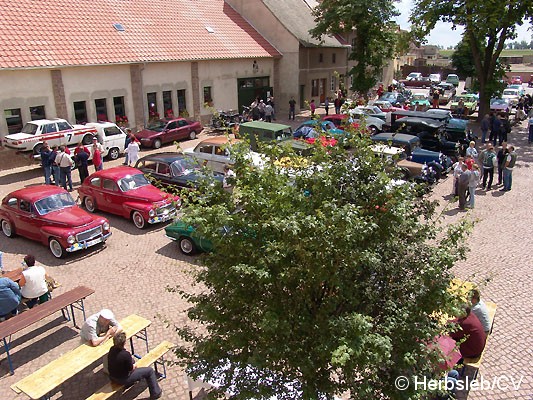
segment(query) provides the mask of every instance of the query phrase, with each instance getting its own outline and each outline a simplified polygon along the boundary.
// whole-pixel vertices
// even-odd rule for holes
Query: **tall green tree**
[[[516,26],[521,24],[526,20],[533,21],[533,2],[529,1],[513,0],[494,1],[490,0],[415,0],[411,16],[412,28],[420,38],[428,34],[438,21],[450,22],[455,26],[463,26],[465,30],[465,37],[469,42],[480,90],[480,109],[479,114],[481,118],[489,109],[489,103],[498,66],[498,58],[505,45],[505,41],[516,39]]]
[[[194,227],[199,235],[212,241],[215,251],[198,258],[199,267],[191,271],[199,292],[178,291],[192,304],[188,314],[192,325],[177,330],[186,343],[176,353],[191,375],[216,382],[222,392],[238,394],[240,398],[268,398],[275,394],[278,399],[332,399],[334,395],[348,392],[353,399],[419,399],[425,391],[411,385],[403,391],[394,386],[398,377],[434,377],[439,354],[426,344],[444,329],[433,313],[450,312],[456,298],[447,290],[451,278],[450,267],[465,255],[463,224],[445,231],[440,227],[433,203],[417,197],[411,185],[396,185],[392,178],[396,174],[388,162],[375,156],[366,139],[355,138],[349,155],[341,146],[324,150],[318,144],[312,157],[304,160],[275,146],[262,149],[269,155],[263,169],[252,168],[244,152],[232,151],[236,158],[236,183],[232,195],[213,186],[207,186],[208,193],[185,210],[184,221]]]
[[[312,11],[315,17],[316,25],[310,32],[314,37],[319,39],[326,34],[339,34],[343,35],[354,32],[355,36],[354,43],[349,56],[349,60],[354,60],[358,63],[348,72],[353,77],[351,89],[365,95],[376,83],[384,67],[392,57],[395,51],[398,37],[397,26],[392,20],[394,16],[398,15],[393,0],[377,0],[373,1],[359,0],[335,0],[322,2]]]

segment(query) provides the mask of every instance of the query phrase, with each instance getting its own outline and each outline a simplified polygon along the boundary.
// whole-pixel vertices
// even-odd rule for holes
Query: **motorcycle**
[[[230,130],[237,124],[241,123],[243,119],[241,115],[235,110],[230,110],[226,111],[218,110],[213,116],[211,122],[211,128],[215,130]]]

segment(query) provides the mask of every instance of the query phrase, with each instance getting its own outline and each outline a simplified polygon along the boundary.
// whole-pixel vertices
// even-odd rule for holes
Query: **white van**
[[[102,145],[104,150],[102,156],[114,160],[118,159],[125,149],[125,140],[127,136],[125,132],[115,124],[110,122],[100,122],[98,123],[88,123],[84,126],[95,128],[97,132],[98,142]]]

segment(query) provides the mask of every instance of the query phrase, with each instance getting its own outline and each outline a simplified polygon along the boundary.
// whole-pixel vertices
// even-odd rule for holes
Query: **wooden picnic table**
[[[23,277],[23,271],[22,267],[14,270],[8,270],[7,272],[5,269],[0,277],[4,278],[8,278],[15,282],[19,282]]]

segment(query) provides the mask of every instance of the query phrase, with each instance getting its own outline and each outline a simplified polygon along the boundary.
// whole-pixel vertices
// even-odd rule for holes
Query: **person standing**
[[[515,165],[517,157],[514,146],[509,146],[509,151],[507,155],[503,171],[503,189],[500,191],[510,191],[512,187],[512,175],[513,169]]]
[[[103,170],[103,166],[102,153],[100,149],[100,145],[98,144],[96,139],[93,140],[92,152],[93,156],[92,159],[95,170],[95,172],[101,170]]]
[[[71,191],[73,190],[72,183],[71,170],[74,163],[70,155],[65,152],[65,146],[61,146],[60,151],[57,155],[55,161],[57,165],[58,163],[60,175],[60,184],[66,191],[68,186],[68,190]]]
[[[493,180],[494,170],[494,166],[497,161],[496,155],[494,151],[494,147],[490,142],[487,148],[480,157],[482,160],[483,174],[482,187],[483,189],[487,188],[487,190],[491,190]],[[488,177],[488,182],[486,181]]]
[[[490,121],[489,116],[490,115],[486,114],[485,115],[481,122],[481,128],[482,136],[481,141],[483,145],[486,142],[487,134],[489,130],[490,126]]]
[[[81,185],[84,181],[89,175],[88,169],[89,151],[84,147],[82,147],[80,151],[74,157],[77,165],[80,178],[80,183]]]
[[[459,157],[457,162],[453,165],[453,182],[452,195],[454,196],[458,196],[458,184],[459,176],[461,175],[462,171],[462,167],[464,163],[464,159],[463,157]]]
[[[340,111],[342,103],[341,98],[338,96],[337,96],[334,101],[335,112],[336,114],[340,114]]]
[[[470,141],[469,146],[466,150],[465,154],[466,156],[470,156],[474,159],[477,159],[478,157],[478,152],[476,148],[475,147],[475,143],[474,141]]]
[[[325,111],[325,115],[328,116],[329,114],[329,97],[326,97],[324,104]]]
[[[265,116],[265,108],[266,106],[263,100],[261,99],[258,104],[257,108],[259,112],[260,118],[260,119],[264,120]]]
[[[502,122],[499,116],[495,114],[493,121],[491,133],[493,146],[496,146],[497,141],[501,140],[500,145],[504,141],[500,139],[503,138],[502,128]]]
[[[501,185],[503,181],[503,171],[505,164],[507,153],[508,155],[507,143],[504,141],[501,146],[497,154],[498,170],[498,180],[497,185]]]
[[[509,114],[507,113],[504,115],[502,115],[502,123],[501,134],[499,138],[499,145],[501,146],[504,141],[507,142],[508,135],[511,131],[511,125],[509,119]]]
[[[272,96],[270,96],[267,102],[267,106],[269,104],[272,108],[271,118],[275,121],[276,120],[275,113],[275,108],[274,97]]]
[[[139,143],[136,138],[133,138],[125,151],[128,158],[128,165],[131,165],[135,166],[135,163],[138,161],[140,148]]]
[[[438,88],[434,89],[433,94],[432,101],[433,99],[433,108],[439,108],[440,94],[440,92]]]
[[[310,103],[311,117],[314,117],[315,116],[316,106],[315,101],[313,98]]]
[[[469,195],[469,206],[470,208],[474,208],[475,204],[475,191],[478,185],[479,185],[480,177],[479,167],[477,164],[473,164],[471,172],[470,170],[468,187]]]
[[[108,355],[108,363],[109,375],[111,380],[127,387],[140,380],[145,379],[149,389],[150,399],[159,399],[162,395],[162,390],[157,381],[157,377],[153,368],[149,367],[137,367],[131,354],[125,349],[126,339],[126,335],[123,331],[113,336],[113,345],[110,349]]]
[[[53,177],[54,181],[54,185],[59,186],[60,182],[60,170],[59,166],[55,161],[58,154],[58,148],[55,144],[52,148],[52,151],[50,156],[51,164],[51,176]]]
[[[50,299],[50,295],[46,279],[46,271],[43,266],[35,265],[35,256],[29,254],[24,257],[25,269],[24,267],[23,274],[25,283],[21,288],[21,292],[22,296],[25,300],[26,305],[31,309],[36,305],[44,303]]]
[[[531,116],[528,123],[528,144],[531,144],[533,141],[533,116]]]
[[[272,105],[271,107],[270,103],[267,103],[264,110],[265,116],[265,121],[268,122],[272,122],[272,118],[273,110]]]
[[[458,192],[459,202],[458,206],[460,210],[464,210],[466,205],[466,195],[468,190],[470,178],[470,172],[468,169],[466,164],[462,164],[462,171],[458,179]]]
[[[127,128],[126,131],[126,135],[124,149],[127,149],[129,144],[131,143],[133,136],[132,132],[130,128]],[[129,153],[125,152],[125,160],[123,164],[124,165],[129,165],[128,158],[128,154]]]
[[[292,120],[296,119],[295,118],[295,109],[296,101],[295,101],[293,96],[291,96],[291,98],[289,101],[289,120],[290,120],[292,116]]]
[[[44,142],[42,147],[40,151],[41,162],[44,172],[45,184],[49,185],[51,184],[52,166],[54,160],[52,159],[53,153],[49,146],[47,142]]]

